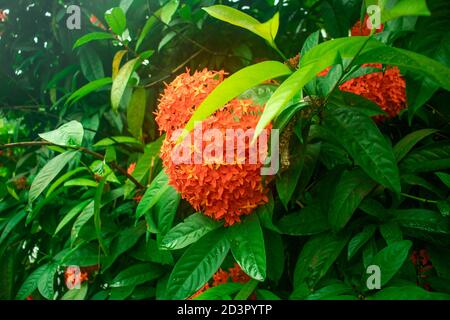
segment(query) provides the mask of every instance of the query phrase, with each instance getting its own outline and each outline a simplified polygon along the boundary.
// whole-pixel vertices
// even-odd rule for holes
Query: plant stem
[[[19,147],[44,146],[58,146],[46,141],[30,141],[28,142],[21,142],[5,144],[0,145],[0,149],[14,148]],[[112,161],[110,164],[112,168],[126,176],[129,180],[133,182],[137,187],[141,189],[145,189],[145,186],[144,186],[132,176],[133,175],[128,174],[127,170],[123,168],[116,163]],[[93,157],[103,161],[105,156],[101,154],[88,149],[84,147],[70,146],[64,146],[70,149],[77,150],[89,155],[93,156]]]
[[[403,193],[401,193],[399,194],[405,197],[413,199],[421,202],[428,203],[434,203],[434,204],[438,203],[438,201],[425,199],[426,198],[422,198],[407,194]]]

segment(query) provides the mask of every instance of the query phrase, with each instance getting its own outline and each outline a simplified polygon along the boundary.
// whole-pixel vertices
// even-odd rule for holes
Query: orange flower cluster
[[[179,150],[175,139],[171,135],[175,130],[183,128],[195,110],[207,96],[224,79],[224,72],[209,71],[205,69],[200,72],[196,72],[191,76],[188,71],[180,75],[170,84],[166,88],[160,100],[156,120],[161,131],[165,131],[167,135],[161,149],[161,157],[171,185],[196,209],[217,220],[224,219],[227,226],[240,221],[240,216],[251,213],[257,206],[268,202],[267,190],[264,186],[260,172],[262,166],[260,161],[255,164],[247,163],[250,148],[248,139],[245,139],[245,155],[237,155],[238,137],[236,133],[230,140],[226,133],[227,129],[242,129],[242,132],[255,128],[263,108],[255,105],[251,100],[240,100],[234,99],[207,119],[202,122],[202,134],[211,129],[219,130],[223,136],[223,141],[213,142],[202,141],[201,145],[196,141],[188,146],[191,150],[189,157],[193,160],[181,164],[173,161],[173,157]],[[203,154],[208,145],[217,143],[222,144],[223,155],[214,155],[198,163],[194,159],[198,153]],[[227,140],[233,141],[235,149],[234,163],[224,162],[226,152]],[[260,159],[267,155],[267,145],[263,146],[256,143]],[[191,141],[194,134],[192,133],[187,136],[185,141]]]
[[[351,79],[340,86],[341,91],[350,92],[364,97],[376,103],[381,109],[387,113],[389,117],[394,117],[398,115],[400,111],[406,108],[406,83],[404,79],[401,75],[398,67],[395,66],[391,67],[387,67],[385,71],[370,73],[357,78]],[[365,67],[372,67],[382,69],[382,64],[366,64]]]
[[[367,23],[369,18],[370,17],[366,15],[363,23],[362,24],[360,20],[356,21],[358,22],[352,27],[351,32],[352,36],[369,36],[371,33],[371,29],[368,28]],[[383,23],[380,27],[381,28],[377,28],[375,32],[377,33],[382,31],[384,27]],[[371,26],[371,22],[369,20],[369,22]]]
[[[84,272],[79,270],[78,268],[72,267],[67,267],[64,273],[65,281],[66,285],[71,288],[73,288],[77,285],[79,285],[88,280],[88,272]]]
[[[208,281],[205,285],[188,299],[193,299],[212,287],[227,283],[231,280],[231,282],[244,284],[248,282],[251,278],[245,273],[237,263],[234,263],[234,267],[228,269],[228,272],[223,270],[220,268],[213,276],[211,286]]]
[[[364,64],[363,67],[374,67],[381,71],[372,73],[351,79],[341,85],[340,90],[356,94],[366,98],[374,102],[384,111],[388,114],[388,117],[394,117],[398,115],[400,111],[406,108],[406,83],[397,66],[388,66],[383,72],[381,69],[384,67],[380,64]],[[367,26],[367,15],[362,26],[360,20],[352,27],[352,36],[365,36],[370,35],[370,30]],[[317,75],[319,76],[326,76],[331,68],[329,67]],[[382,115],[374,119],[381,120],[385,118]],[[379,32],[383,30],[383,25],[375,31]]]

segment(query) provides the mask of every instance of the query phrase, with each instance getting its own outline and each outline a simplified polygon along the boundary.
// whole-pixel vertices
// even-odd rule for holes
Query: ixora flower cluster
[[[193,299],[212,287],[215,287],[229,282],[245,284],[251,279],[241,268],[236,262],[233,267],[228,269],[228,272],[220,268],[213,276],[212,281],[206,283],[205,285],[188,299]]]
[[[251,148],[249,139],[241,139],[244,133],[255,128],[264,107],[254,104],[252,100],[242,100],[234,99],[201,123],[201,133],[206,136],[205,132],[213,130],[222,134],[225,138],[218,141],[212,137],[209,144],[205,137],[199,144],[195,136],[195,130],[188,135],[182,143],[178,144],[177,134],[186,124],[194,112],[204,100],[225,78],[225,71],[212,71],[205,69],[191,75],[188,70],[167,85],[160,99],[156,119],[158,125],[161,132],[166,132],[166,136],[161,149],[161,156],[169,182],[194,208],[217,220],[224,220],[226,225],[231,225],[240,221],[240,216],[249,214],[258,206],[268,202],[267,189],[260,173],[263,161],[247,163]],[[261,161],[267,154],[267,131],[260,136],[266,135],[264,144],[260,138],[255,144]],[[188,161],[176,161],[179,145],[185,145],[185,141],[189,144]],[[199,162],[195,160],[198,154],[202,154],[210,148],[212,143],[220,147],[211,152],[209,160],[204,158]],[[243,152],[235,152],[239,146],[239,140],[244,141]],[[224,157],[229,159],[230,143],[232,147],[232,161],[223,161]],[[232,136],[230,141],[228,133],[231,130],[240,133]],[[190,142],[193,136],[194,142]]]
[[[340,90],[352,93],[363,97],[377,104],[388,115],[375,117],[376,120],[382,120],[388,117],[392,118],[398,115],[407,106],[406,101],[406,83],[400,72],[399,68],[395,66],[388,66],[383,70],[383,64],[364,64],[363,67],[368,67],[378,69],[381,71],[371,73],[355,78],[348,80],[339,86]],[[366,36],[370,35],[371,31],[367,26],[368,18],[367,15],[363,23],[359,21],[352,27],[351,36]],[[288,60],[288,64],[295,67],[298,66],[300,55]],[[318,74],[319,78],[327,75],[331,68],[329,67]],[[380,32],[384,29],[382,24],[375,32]]]
[[[364,75],[347,81],[340,86],[340,90],[356,94],[366,98],[377,104],[382,110],[386,112],[388,117],[394,117],[398,115],[400,111],[406,108],[406,83],[400,72],[399,68],[395,66],[387,66],[384,71],[376,72]],[[354,26],[351,31],[351,36],[366,36],[370,35],[371,31],[368,27],[368,15],[362,24],[359,20]],[[370,67],[382,70],[383,68],[382,64],[366,64],[362,67]],[[382,31],[384,27],[382,24],[376,31],[377,33]],[[376,117],[377,120],[381,120],[385,117]]]

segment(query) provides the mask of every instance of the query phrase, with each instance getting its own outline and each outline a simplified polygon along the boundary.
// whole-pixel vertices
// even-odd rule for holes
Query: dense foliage
[[[0,299],[439,299],[450,299],[450,110],[447,104],[450,98],[450,6],[447,0],[255,0],[156,0],[64,1],[4,0],[0,2],[0,282]],[[280,169],[272,175],[260,176],[261,165],[176,164],[170,156],[183,138],[192,137],[196,120],[220,132],[230,127],[255,129],[254,138],[266,135],[265,128],[279,129],[279,149],[258,140],[271,155],[280,155]],[[381,8],[377,30],[367,28],[366,8],[377,3]],[[373,265],[381,272],[380,288],[370,287]],[[171,140],[172,132],[185,128],[180,139]],[[78,8],[81,26],[76,28]],[[246,141],[246,152],[254,145]]]

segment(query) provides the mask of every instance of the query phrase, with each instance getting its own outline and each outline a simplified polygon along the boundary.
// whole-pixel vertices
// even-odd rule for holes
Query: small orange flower
[[[213,280],[212,285],[208,282],[200,289],[194,294],[187,299],[191,300],[198,296],[209,288],[214,287],[227,283],[231,280],[231,282],[244,284],[248,282],[251,278],[245,273],[236,262],[233,267],[228,269],[228,272],[220,268],[213,276],[212,279]],[[254,300],[254,295],[250,297],[250,300]]]
[[[107,30],[107,29],[102,23],[95,15],[91,14],[90,19],[89,19],[92,24],[97,27],[103,30]]]
[[[0,10],[0,20],[1,22],[5,22],[7,18],[7,14],[1,9]]]
[[[134,163],[131,163],[127,169],[127,173],[130,175],[134,172],[136,165],[136,163],[132,162]]]
[[[88,280],[88,273],[86,272],[80,271],[78,268],[74,267],[67,267],[64,273],[65,281],[66,285],[71,288],[72,288],[83,283],[83,282]]]

